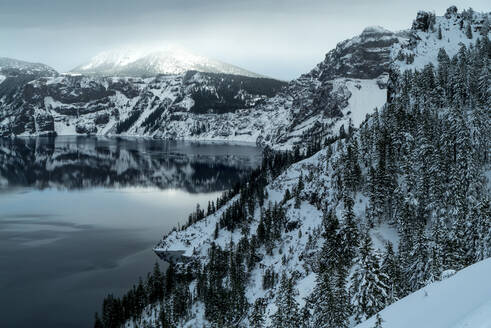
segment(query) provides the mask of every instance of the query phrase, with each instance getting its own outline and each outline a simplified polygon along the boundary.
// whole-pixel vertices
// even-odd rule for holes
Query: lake
[[[84,137],[69,137],[0,139],[0,327],[89,327],[93,325],[94,312],[100,310],[104,296],[108,293],[120,295],[150,271],[158,259],[151,249],[162,235],[179,224],[185,223],[190,212],[195,209],[197,203],[206,208],[208,201],[215,200],[220,193],[248,175],[261,161],[261,152],[251,145],[231,145],[211,143],[172,142],[156,140]],[[163,271],[166,264],[159,261]]]

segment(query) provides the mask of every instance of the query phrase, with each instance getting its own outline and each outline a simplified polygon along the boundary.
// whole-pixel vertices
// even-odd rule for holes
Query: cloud
[[[284,79],[291,79],[309,70],[324,57],[325,53],[334,47],[336,43],[360,33],[366,25],[381,25],[390,29],[408,28],[419,9],[433,10],[440,15],[448,5],[447,0],[432,1],[430,9],[428,1],[416,0],[412,1],[348,0],[297,1],[289,0],[207,0],[142,0],[138,1],[112,0],[51,0],[47,1],[31,0],[20,0],[12,1],[0,0],[0,43],[2,47],[0,55],[27,60],[44,62],[62,71],[70,69],[86,61],[98,52],[127,44],[164,43],[180,44],[196,53],[222,60],[260,73]],[[480,0],[472,2],[476,10],[489,10],[489,3]],[[468,2],[461,1],[457,5],[468,7]]]

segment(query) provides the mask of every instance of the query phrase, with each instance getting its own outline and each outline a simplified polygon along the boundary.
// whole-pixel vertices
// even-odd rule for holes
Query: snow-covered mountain
[[[7,77],[11,76],[26,75],[41,77],[39,76],[57,76],[58,74],[55,70],[47,65],[39,63],[33,63],[5,57],[0,57],[0,77],[0,85]]]
[[[0,91],[0,135],[76,134],[125,135],[173,139],[247,141],[279,148],[289,148],[313,136],[324,137],[337,135],[341,129],[348,131],[351,125],[356,128],[366,115],[383,106],[387,97],[388,71],[421,68],[426,64],[436,62],[439,48],[444,48],[451,57],[463,45],[474,43],[481,35],[489,14],[475,13],[469,20],[452,8],[443,16],[436,17],[430,12],[420,12],[410,29],[395,33],[378,26],[366,28],[360,35],[342,42],[326,54],[325,59],[309,72],[288,83],[268,79],[190,71],[180,74],[146,77],[120,77],[68,76],[41,78],[25,84],[9,97]],[[150,75],[157,74],[147,67],[165,65],[167,59],[176,57],[157,54],[117,52],[103,54],[87,65],[83,65],[84,69],[117,70],[139,67]],[[182,55],[186,63],[202,63],[201,57]],[[115,71],[107,74],[132,75]]]
[[[489,281],[491,274],[491,259],[487,259],[470,266],[443,280],[431,284],[402,299],[383,310],[379,314],[382,319],[382,328],[463,328],[491,328],[491,285]],[[354,328],[371,328],[375,326],[376,317],[373,317]]]
[[[102,52],[94,57],[87,63],[74,68],[70,73],[78,73],[86,75],[97,76],[146,77],[152,77],[161,74],[166,74],[175,75],[182,74],[188,71],[195,71],[211,73],[219,73],[239,75],[251,77],[263,77],[260,75],[233,65],[216,60],[193,54],[179,47],[174,46],[170,46],[159,49],[153,49],[141,50],[137,48],[126,48],[115,50]]]

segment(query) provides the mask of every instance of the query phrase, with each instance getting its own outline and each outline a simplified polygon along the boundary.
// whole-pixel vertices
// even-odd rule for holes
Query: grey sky
[[[0,0],[0,56],[46,63],[61,71],[68,70],[86,61],[98,52],[130,44],[177,44],[199,54],[225,61],[262,74],[284,79],[291,79],[309,70],[324,57],[325,53],[334,47],[336,43],[360,33],[365,26],[380,25],[392,30],[409,28],[418,10],[431,10],[440,16],[449,5],[454,4],[461,8],[471,7],[479,11],[489,11],[491,6],[488,0],[463,1],[421,0],[392,1],[370,0],[214,0],[76,0]]]

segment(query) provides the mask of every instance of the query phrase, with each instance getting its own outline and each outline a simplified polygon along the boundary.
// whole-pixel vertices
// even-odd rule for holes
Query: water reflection
[[[93,313],[99,309],[101,300],[107,292],[121,293],[134,283],[138,277],[150,271],[157,257],[151,249],[161,235],[185,219],[198,202],[204,207],[208,201],[216,198],[222,190],[230,187],[260,162],[259,152],[255,147],[146,140],[132,140],[101,138],[59,137],[34,139],[30,138],[0,139],[0,327],[87,327],[92,325]]]
[[[61,187],[69,189],[79,189],[97,186],[104,187],[137,186],[184,189],[189,192],[208,192],[226,189],[248,173],[252,167],[257,166],[260,159],[259,152],[255,147],[237,146],[218,144],[203,144],[187,142],[166,142],[159,140],[151,140],[74,137],[58,137],[56,138],[32,138],[0,139],[0,186],[31,186],[41,189],[51,187]]]

